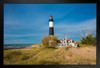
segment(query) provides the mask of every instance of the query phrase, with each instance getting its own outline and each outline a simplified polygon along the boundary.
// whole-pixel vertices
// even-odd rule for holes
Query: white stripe
[[[49,27],[53,27],[53,22],[51,20],[49,23]]]

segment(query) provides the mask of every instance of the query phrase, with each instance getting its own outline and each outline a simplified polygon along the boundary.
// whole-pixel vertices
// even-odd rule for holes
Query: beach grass
[[[66,46],[67,47],[63,47],[56,49],[58,48],[50,48],[40,47],[28,49],[16,49],[4,50],[4,65],[95,65],[96,63],[96,47],[90,47],[92,48],[87,47],[83,47],[79,48],[70,47]],[[41,45],[36,45],[39,46]]]
[[[81,47],[91,46],[95,46],[97,45],[93,45],[91,44],[92,45],[86,44],[82,44],[81,42],[77,42],[76,40],[76,44],[78,44],[80,48]]]

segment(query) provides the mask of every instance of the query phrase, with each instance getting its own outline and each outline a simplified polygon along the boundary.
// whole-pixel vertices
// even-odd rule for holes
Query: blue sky
[[[41,42],[40,43],[41,38],[47,36],[49,33],[49,19],[50,15],[52,15],[54,20],[54,35],[58,37],[58,39],[62,39],[64,33],[65,35],[66,33],[66,38],[69,39],[69,38],[76,41],[80,41],[83,33],[83,36],[85,36],[87,32],[91,32],[93,36],[95,35],[96,27],[96,4],[4,4],[4,44],[40,44]]]

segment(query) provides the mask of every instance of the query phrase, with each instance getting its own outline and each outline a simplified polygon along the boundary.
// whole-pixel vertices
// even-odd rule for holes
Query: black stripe
[[[49,27],[49,35],[54,35],[54,28],[53,27]]]

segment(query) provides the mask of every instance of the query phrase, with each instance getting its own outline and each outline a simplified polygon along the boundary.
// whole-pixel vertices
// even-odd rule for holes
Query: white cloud
[[[4,37],[22,37],[33,36],[40,36],[36,34],[32,34],[20,35],[16,35],[8,34],[4,34]]]
[[[55,29],[56,31],[67,32],[73,32],[83,30],[83,31],[86,30],[96,30],[96,18],[93,18],[95,19],[91,19],[86,21],[81,22],[78,24],[71,24],[73,25],[64,24],[60,23],[62,24],[57,24],[55,25]]]

